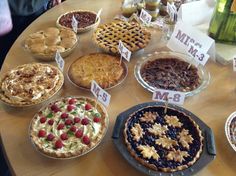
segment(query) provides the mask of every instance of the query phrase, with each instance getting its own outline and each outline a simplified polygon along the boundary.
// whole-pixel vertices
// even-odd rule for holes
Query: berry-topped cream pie
[[[187,168],[194,164],[197,161],[201,154],[203,146],[203,138],[202,133],[198,125],[185,113],[175,109],[168,108],[166,115],[164,112],[164,106],[149,106],[142,109],[138,110],[129,116],[125,124],[124,134],[125,142],[130,153],[138,162],[147,167],[153,170],[167,172],[172,172],[182,170]]]
[[[100,104],[96,104],[95,100],[89,98],[81,97],[67,97],[55,101],[51,103],[47,106],[43,108],[36,114],[32,120],[29,131],[31,140],[38,150],[44,154],[50,157],[57,158],[71,158],[85,154],[98,145],[104,136],[106,131],[108,127],[108,118],[107,114],[105,110]]]
[[[27,64],[21,65],[9,71],[1,78],[0,83],[0,99],[4,102],[10,105],[15,106],[20,106],[18,107],[25,106],[34,105],[42,102],[50,98],[60,90],[64,82],[64,77],[62,72],[56,67],[52,65],[48,64],[34,63],[30,63],[32,64]]]

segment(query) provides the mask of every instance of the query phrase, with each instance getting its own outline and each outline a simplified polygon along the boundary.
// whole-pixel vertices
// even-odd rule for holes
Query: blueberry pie
[[[131,155],[141,164],[153,170],[165,172],[170,172],[179,171],[187,168],[194,164],[197,161],[201,154],[203,146],[203,138],[202,133],[198,125],[185,113],[175,109],[168,108],[166,115],[164,112],[164,106],[150,106],[139,110],[130,115],[125,124],[124,133],[124,137],[127,148]]]

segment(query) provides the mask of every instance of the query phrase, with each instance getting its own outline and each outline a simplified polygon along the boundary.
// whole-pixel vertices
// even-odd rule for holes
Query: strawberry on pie
[[[30,125],[30,137],[33,143],[39,151],[51,157],[58,158],[70,158],[74,157],[79,156],[86,153],[98,145],[104,136],[107,128],[108,128],[108,119],[107,114],[103,107],[98,103],[95,109],[95,100],[89,98],[81,97],[68,97],[61,99],[57,100],[42,108],[34,117]]]

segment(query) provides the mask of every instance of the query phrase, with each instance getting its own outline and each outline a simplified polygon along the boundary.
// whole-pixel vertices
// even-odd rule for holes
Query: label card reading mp
[[[60,51],[59,53],[57,49],[55,56],[55,59],[58,66],[61,71],[63,72],[64,68],[64,65],[65,63],[63,59],[60,54]]]
[[[161,89],[156,89],[153,94],[152,100],[157,101],[164,102],[168,101],[170,103],[174,104],[183,105],[185,98],[185,94],[184,92],[174,91],[167,90]]]
[[[110,102],[111,96],[110,94],[109,94],[99,86],[96,82],[96,81],[93,80],[91,83],[91,91],[93,94],[98,100],[99,101],[107,107],[108,107]]]

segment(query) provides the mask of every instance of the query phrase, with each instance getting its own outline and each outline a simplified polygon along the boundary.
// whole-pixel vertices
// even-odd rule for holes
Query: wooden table
[[[107,134],[99,146],[91,152],[79,158],[65,161],[49,159],[36,152],[29,140],[28,131],[29,124],[33,116],[37,111],[39,107],[28,109],[14,109],[1,107],[0,116],[0,129],[3,147],[4,147],[7,160],[13,174],[21,176],[52,175],[89,175],[115,175],[119,176],[142,175],[126,162],[118,152],[113,143],[111,137],[116,117],[119,113],[137,104],[150,101],[152,94],[141,87],[135,79],[133,73],[133,69],[136,62],[141,56],[155,51],[160,49],[163,45],[160,41],[160,31],[152,30],[152,38],[151,42],[146,49],[133,56],[130,63],[128,64],[129,70],[128,76],[124,83],[118,87],[109,91],[112,96],[110,105],[108,109],[110,124]],[[213,62],[209,61],[206,67],[210,71],[211,75],[210,85],[198,95],[188,98],[185,102],[184,107],[192,112],[202,119],[205,123],[213,129],[215,136],[217,152],[217,156],[215,160],[196,175],[203,176],[207,175],[210,176],[222,175],[233,176],[236,172],[236,155],[228,143],[224,131],[224,126],[226,119],[236,108],[236,92],[235,94],[236,82],[235,73],[233,73],[231,66],[224,67]],[[95,1],[91,0],[77,1],[68,0],[64,3],[48,11],[31,24],[19,37],[10,50],[1,71],[3,73],[9,69],[25,63],[38,62],[22,49],[21,45],[23,40],[28,34],[50,26],[55,26],[55,22],[58,16],[63,13],[75,9],[87,9],[97,11],[102,7],[103,11],[101,16],[102,23],[111,21],[114,16],[120,12],[121,1],[117,0],[110,0]],[[65,59],[65,71],[70,63],[80,56],[98,51],[91,39],[92,31],[79,35],[80,39],[79,44],[75,52]],[[61,96],[75,95],[92,96],[91,93],[83,91],[70,84],[66,78]],[[50,63],[55,65],[55,61]]]

